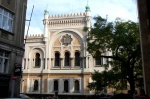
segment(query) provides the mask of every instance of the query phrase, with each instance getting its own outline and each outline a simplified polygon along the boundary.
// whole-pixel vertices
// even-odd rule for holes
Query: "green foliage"
[[[135,90],[135,75],[138,71],[140,73],[142,72],[138,69],[141,68],[141,55],[140,46],[139,29],[139,24],[131,21],[124,21],[119,18],[118,18],[113,22],[107,22],[107,20],[99,16],[98,16],[94,18],[96,22],[95,22],[94,26],[88,34],[87,43],[87,49],[92,56],[93,54],[93,57],[101,57],[110,58],[113,60],[109,62],[111,64],[112,68],[110,71],[105,71],[101,73],[94,72],[96,73],[92,75],[92,79],[96,82],[89,84],[89,88],[92,90],[94,89],[98,91],[100,91],[104,88],[101,88],[105,85],[102,83],[98,83],[100,82],[98,77],[100,76],[100,79],[104,81],[105,79],[111,86],[112,84],[115,86],[113,83],[121,82],[121,80],[127,80],[130,85],[130,89],[133,90]],[[111,50],[112,54],[111,56],[104,56],[100,53],[103,53],[105,49],[110,52]],[[98,76],[97,79],[94,79],[95,76]],[[98,87],[93,87],[93,86],[97,86]]]
[[[92,74],[92,78],[93,82],[91,83],[89,83],[88,88],[91,90],[95,90],[95,94],[97,94],[103,92],[107,86],[111,86],[118,82],[119,81],[118,78],[120,75],[117,75],[119,74],[112,72],[114,71],[104,71],[102,72],[96,71],[94,72],[96,73]]]

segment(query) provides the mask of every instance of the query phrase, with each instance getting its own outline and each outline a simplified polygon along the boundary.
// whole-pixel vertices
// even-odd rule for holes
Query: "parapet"
[[[76,13],[72,14],[71,12],[71,14],[57,15],[49,15],[48,20],[43,20],[43,24],[46,25],[44,24],[48,24],[50,28],[61,27],[76,26],[84,26],[85,24],[85,17],[86,17],[85,13]]]
[[[65,18],[76,17],[84,17],[85,15],[85,13],[73,13],[75,14],[72,13],[70,14],[58,15],[49,15],[49,19],[61,18]]]
[[[26,35],[25,37],[26,39],[35,38],[43,38],[43,34],[31,34],[33,35],[29,34],[31,35]]]
[[[27,36],[27,35],[24,37],[25,41],[25,43],[32,43],[30,42],[34,43],[32,42],[36,43],[43,42],[43,36],[44,38],[43,34],[36,34],[34,35],[35,34],[31,35]]]

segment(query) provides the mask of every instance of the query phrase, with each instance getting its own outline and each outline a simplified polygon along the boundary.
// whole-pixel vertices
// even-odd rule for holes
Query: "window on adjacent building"
[[[103,58],[102,57],[98,57],[96,58],[95,59],[95,64],[96,66],[103,65]]]
[[[75,80],[74,85],[74,90],[75,92],[79,92],[79,81],[77,80]]]
[[[38,91],[38,87],[39,83],[38,85],[38,80],[35,80],[34,83],[34,87],[33,91]]]
[[[11,13],[8,11],[2,8],[0,8],[0,28],[10,32],[12,32],[13,22],[13,17],[12,13]]]
[[[70,56],[69,52],[65,52],[65,64],[63,65],[67,66],[70,66]]]
[[[55,66],[60,66],[60,55],[57,51],[55,54]]]
[[[39,53],[36,53],[35,58],[35,67],[40,67],[41,62],[40,55]]]
[[[64,92],[69,92],[69,84],[68,80],[65,80],[64,83]]]
[[[9,59],[9,52],[2,50],[0,50],[0,73],[8,73]]]
[[[75,52],[75,66],[80,66],[80,53],[79,52]]]
[[[54,91],[57,91],[58,93],[58,80],[55,80],[54,83]]]

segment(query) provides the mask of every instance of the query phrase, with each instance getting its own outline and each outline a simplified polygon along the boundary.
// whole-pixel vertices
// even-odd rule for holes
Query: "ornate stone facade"
[[[87,87],[88,83],[92,81],[90,75],[96,70],[102,71],[104,68],[100,66],[102,65],[96,66],[95,65],[94,60],[91,55],[87,53],[86,46],[86,41],[87,35],[88,33],[83,31],[84,26],[85,27],[91,27],[91,21],[90,10],[86,10],[85,13],[70,14],[66,15],[50,16],[47,11],[44,15],[44,21],[43,19],[44,29],[44,35],[42,36],[28,36],[26,41],[25,48],[25,53],[23,65],[23,76],[22,81],[23,79],[22,88],[22,93],[31,93],[38,94],[42,93],[47,94],[54,94],[55,90],[56,91],[60,94],[81,95],[91,94],[93,93],[89,91]],[[103,62],[105,65],[106,61],[104,58]],[[39,82],[37,84],[37,86],[35,82]]]

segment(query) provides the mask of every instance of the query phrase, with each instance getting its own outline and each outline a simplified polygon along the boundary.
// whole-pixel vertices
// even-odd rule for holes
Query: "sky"
[[[49,12],[49,15],[57,15],[75,13],[85,12],[85,7],[87,4],[87,0],[28,0],[27,7],[26,20],[29,20],[31,15],[32,9],[33,9],[32,18],[31,16],[30,26],[27,34],[27,30],[29,25],[29,21],[26,21],[25,32],[25,34],[31,35],[34,34],[43,34],[43,27],[44,29],[43,21],[42,21],[44,17],[44,11],[46,8]],[[105,19],[107,15],[108,21],[113,21],[118,17],[126,21],[131,20],[135,22],[139,21],[138,20],[137,13],[137,7],[136,0],[88,0],[88,5],[90,6],[91,14],[92,19],[93,17],[98,15],[104,18]],[[33,5],[34,6],[34,10],[33,7]],[[94,22],[93,20],[92,22]]]

